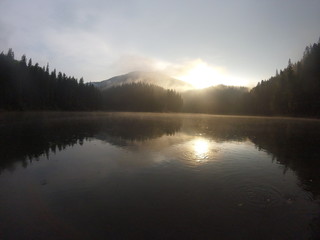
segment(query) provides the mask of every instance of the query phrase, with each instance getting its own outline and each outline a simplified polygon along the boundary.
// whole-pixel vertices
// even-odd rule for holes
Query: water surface
[[[35,113],[31,114],[4,114],[0,119],[0,239],[317,239],[319,235],[320,155],[320,121],[315,120],[295,119],[172,114],[110,113]]]

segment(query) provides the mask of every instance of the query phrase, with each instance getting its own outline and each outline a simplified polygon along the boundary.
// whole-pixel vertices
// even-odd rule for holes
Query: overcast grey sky
[[[198,67],[198,72],[205,68],[204,73],[200,76],[204,78],[207,71],[208,79],[223,77],[227,79],[239,80],[239,84],[255,85],[258,81],[269,78],[278,69],[286,67],[289,57],[294,62],[300,59],[306,46],[319,40],[320,32],[320,0],[225,0],[221,1],[209,0],[163,0],[159,1],[147,0],[32,0],[0,0],[0,52],[13,48],[16,58],[20,59],[23,53],[42,66],[49,62],[50,67],[77,77],[84,77],[86,81],[99,81],[135,70],[160,70],[177,77],[183,74],[186,80],[192,76],[188,70]],[[221,74],[213,74],[212,71],[216,71]]]

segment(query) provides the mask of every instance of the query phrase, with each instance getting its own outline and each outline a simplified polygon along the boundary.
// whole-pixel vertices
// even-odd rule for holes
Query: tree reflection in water
[[[299,178],[299,183],[301,187],[312,194],[311,200],[320,201],[320,195],[320,121],[314,120],[272,118],[219,116],[176,114],[144,114],[140,113],[130,114],[121,113],[95,114],[65,113],[61,116],[52,114],[16,115],[0,119],[0,172],[6,170],[14,171],[15,164],[19,162],[25,167],[31,162],[44,155],[48,158],[53,154],[66,148],[81,144],[90,139],[97,139],[107,142],[112,145],[121,147],[150,142],[157,139],[167,136],[163,141],[169,141],[171,136],[183,134],[188,147],[185,151],[189,158],[199,163],[205,163],[215,150],[213,142],[220,143],[251,141],[257,149],[266,151],[272,159],[283,166],[283,173],[286,174],[287,169],[293,170]],[[318,234],[319,218],[315,218],[311,226]]]
[[[195,136],[191,143],[195,156],[199,161],[204,160],[209,149],[209,138],[216,142],[243,141],[248,139],[255,144],[257,148],[267,151],[273,158],[284,166],[284,172],[289,168],[295,171],[301,180],[302,187],[313,193],[316,199],[320,193],[320,166],[319,162],[320,156],[320,120],[308,120],[273,118],[208,116],[204,115],[150,114],[120,114],[89,114],[65,113],[60,116],[47,114],[24,114],[11,116],[1,120],[0,131],[1,135],[0,142],[1,147],[0,152],[0,170],[13,169],[14,163],[21,161],[24,167],[28,166],[28,161],[32,161],[44,154],[49,157],[50,152],[54,153],[63,149],[93,138],[97,138],[114,145],[124,146],[135,141],[146,141],[158,138],[164,135],[170,136],[180,131],[188,135]]]

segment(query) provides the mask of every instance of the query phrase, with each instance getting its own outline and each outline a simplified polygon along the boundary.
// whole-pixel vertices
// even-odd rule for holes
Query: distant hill
[[[242,100],[245,95],[249,93],[249,89],[245,87],[232,86],[218,85],[202,89],[195,89],[183,92],[182,94],[183,102],[184,102],[183,109],[184,112],[204,113],[227,114],[240,114],[242,109]]]
[[[192,89],[193,87],[192,85],[180,80],[172,78],[166,75],[156,72],[150,72],[134,71],[136,72],[131,72],[127,74],[116,76],[104,81],[91,83],[93,84],[93,85],[102,90],[108,89],[108,88],[125,84],[132,83],[136,83],[140,82],[145,83],[156,85],[162,87],[166,89],[173,89],[177,91],[184,91]]]

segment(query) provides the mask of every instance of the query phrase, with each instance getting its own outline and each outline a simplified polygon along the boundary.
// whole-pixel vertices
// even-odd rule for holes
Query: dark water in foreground
[[[45,114],[13,114],[0,116],[0,239],[282,239],[318,239],[320,234],[320,121],[267,118],[258,118],[165,114],[124,114],[49,113]]]

